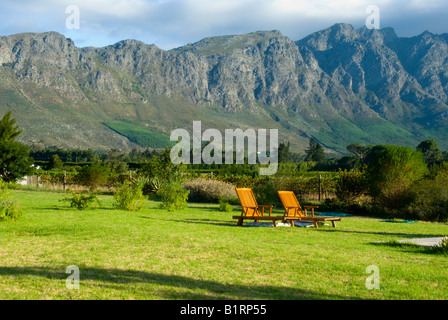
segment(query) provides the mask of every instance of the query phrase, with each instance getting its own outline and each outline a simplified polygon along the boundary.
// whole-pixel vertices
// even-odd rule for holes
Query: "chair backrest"
[[[251,188],[236,188],[236,191],[240,201],[243,209],[243,213],[247,216],[259,215],[258,205],[256,201],[255,197]]]
[[[300,205],[296,197],[292,191],[278,191],[278,194],[281,201],[285,209],[287,216],[304,216],[304,214]]]

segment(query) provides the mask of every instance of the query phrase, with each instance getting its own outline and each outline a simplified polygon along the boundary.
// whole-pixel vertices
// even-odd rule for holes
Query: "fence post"
[[[319,198],[318,196],[319,203],[321,200],[322,186],[321,179],[321,175],[319,175]]]
[[[63,190],[66,191],[66,170],[64,170],[63,181]]]

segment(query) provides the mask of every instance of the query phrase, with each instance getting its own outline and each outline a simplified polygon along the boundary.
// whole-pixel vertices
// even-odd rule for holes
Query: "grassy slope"
[[[167,147],[171,145],[170,139],[169,137],[138,126],[133,124],[120,122],[105,122],[104,124],[109,127],[109,128],[126,137],[131,141],[143,147],[148,148],[163,148]]]
[[[16,191],[15,195],[25,211],[24,217],[17,223],[0,223],[0,297],[7,299],[264,299],[444,299],[448,297],[447,257],[433,254],[414,246],[377,245],[372,242],[419,237],[447,235],[448,225],[418,222],[413,224],[386,223],[376,219],[353,217],[343,219],[336,228],[324,227],[318,229],[237,227],[231,217],[232,213],[219,213],[215,204],[191,204],[187,210],[172,214],[158,208],[158,202],[148,201],[148,208],[138,213],[130,213],[113,209],[111,196],[102,196],[103,208],[78,213],[59,201],[64,195],[56,193]],[[81,289],[68,291],[65,286],[65,268],[70,265],[78,265],[81,273]],[[377,265],[380,270],[380,290],[366,290],[366,266]]]
[[[330,110],[325,105],[303,106],[315,110],[319,115],[315,117],[306,117],[278,108],[259,106],[258,111],[230,113],[217,106],[196,106],[178,97],[169,97],[153,94],[146,95],[147,102],[137,101],[130,98],[132,91],[122,95],[124,102],[110,101],[108,96],[101,96],[84,88],[84,92],[90,100],[86,101],[68,99],[53,91],[17,81],[8,69],[0,67],[0,114],[12,108],[19,124],[25,131],[21,138],[26,143],[41,141],[47,145],[56,145],[68,148],[76,147],[98,149],[123,148],[123,144],[130,141],[124,137],[133,138],[119,130],[113,131],[102,123],[130,122],[155,132],[163,133],[168,136],[176,128],[191,128],[192,120],[201,120],[205,126],[222,130],[229,128],[245,128],[249,127],[269,129],[279,129],[280,141],[290,141],[293,150],[304,150],[308,145],[307,133],[316,138],[327,147],[342,152],[346,152],[346,146],[351,143],[360,142],[368,144],[393,143],[415,147],[420,141],[434,137],[445,130],[441,127],[431,132],[427,130],[419,130],[420,137],[385,120],[371,123],[360,119],[355,123]],[[134,94],[139,96],[143,89],[135,85]],[[272,118],[272,113],[282,119],[278,122]],[[444,141],[439,141],[441,148],[445,147]]]

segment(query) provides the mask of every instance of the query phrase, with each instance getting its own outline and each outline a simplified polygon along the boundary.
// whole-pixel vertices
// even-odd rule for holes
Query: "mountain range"
[[[168,144],[171,131],[177,128],[192,129],[193,120],[201,120],[203,129],[210,128],[224,129],[251,128],[278,129],[280,142],[291,142],[291,149],[303,152],[311,137],[322,144],[328,152],[343,153],[347,145],[353,143],[375,144],[390,143],[415,147],[422,140],[435,139],[445,151],[448,147],[448,34],[434,34],[427,31],[415,37],[398,37],[392,28],[376,29],[356,29],[350,24],[337,24],[295,42],[278,31],[261,31],[247,34],[212,37],[168,51],[136,40],[125,40],[103,48],[77,47],[72,40],[56,32],[18,34],[0,37],[0,115],[13,108],[13,116],[24,131],[20,138],[23,143],[40,147],[55,147],[101,150],[120,149],[124,151],[141,147],[158,147]]]

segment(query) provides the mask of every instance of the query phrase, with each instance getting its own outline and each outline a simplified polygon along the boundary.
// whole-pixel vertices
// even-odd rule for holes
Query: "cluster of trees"
[[[448,217],[448,153],[441,151],[435,140],[425,140],[415,148],[392,145],[376,145],[368,146],[358,143],[347,146],[347,151],[351,154],[338,159],[326,159],[323,146],[311,138],[304,156],[290,151],[290,144],[281,143],[278,150],[280,163],[291,165],[292,170],[316,170],[339,171],[339,178],[336,191],[339,200],[352,204],[361,196],[368,195],[372,200],[371,205],[386,211],[401,215],[425,217],[431,220],[446,221]],[[55,148],[32,150],[16,141],[21,132],[9,110],[0,121],[0,179],[6,182],[11,182],[32,173],[34,158],[46,162],[46,170],[65,170],[67,162],[78,163],[85,160],[88,164],[76,168],[78,180],[88,185],[97,186],[106,184],[112,173],[126,172],[129,168],[128,164],[133,161],[141,163],[137,171],[139,175],[148,179],[144,187],[147,193],[157,192],[167,199],[178,193],[185,200],[186,194],[182,188],[182,181],[186,166],[175,165],[171,162],[169,148],[161,151],[147,150],[142,151],[134,150],[125,154],[116,149],[99,155],[91,150],[66,150]],[[190,169],[198,168],[217,169],[217,175],[233,175],[256,178],[257,169],[256,165],[223,165],[189,165]],[[303,167],[303,161],[314,165]]]

